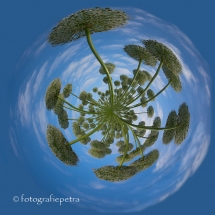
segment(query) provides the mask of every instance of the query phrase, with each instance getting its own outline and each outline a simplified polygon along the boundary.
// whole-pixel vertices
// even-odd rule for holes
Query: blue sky
[[[40,1],[30,3],[26,1],[13,1],[7,2],[2,0],[0,4],[1,24],[4,34],[1,34],[0,49],[1,54],[0,65],[2,77],[0,81],[2,102],[1,103],[1,142],[2,146],[1,155],[1,208],[2,214],[45,214],[49,213],[56,214],[63,214],[69,212],[76,214],[97,214],[84,209],[82,210],[66,205],[61,206],[53,204],[52,205],[46,204],[38,206],[31,203],[28,204],[14,203],[11,198],[16,195],[20,196],[23,192],[26,196],[43,197],[48,195],[33,182],[25,165],[15,156],[9,143],[10,141],[8,133],[10,126],[8,122],[9,114],[9,92],[15,88],[11,83],[11,76],[16,72],[16,68],[24,52],[41,34],[52,26],[65,16],[70,14],[83,8],[98,6],[105,7],[137,7],[146,11],[170,23],[175,25],[188,36],[207,63],[211,72],[215,69],[213,57],[215,52],[213,48],[214,44],[215,33],[212,26],[215,24],[215,17],[213,13],[213,9],[215,5],[214,1],[195,1],[190,0],[188,3],[185,1],[163,1],[161,2],[153,1],[124,1],[123,4],[119,1],[111,1],[107,4],[94,1],[80,1],[76,4],[69,1],[48,1],[44,2]],[[150,207],[142,212],[135,214],[190,214],[201,214],[212,215],[215,211],[214,201],[215,193],[215,165],[213,153],[214,149],[214,136],[212,136],[211,143],[206,157],[199,168],[192,177],[187,180],[180,190],[159,204]],[[54,185],[57,179],[53,180],[47,176],[47,180]],[[46,174],[38,168],[36,174]],[[212,72],[212,79],[215,78]],[[42,162],[37,164],[42,165]]]

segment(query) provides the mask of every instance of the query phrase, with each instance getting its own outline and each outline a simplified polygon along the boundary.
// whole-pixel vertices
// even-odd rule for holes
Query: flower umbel
[[[158,150],[154,150],[145,156],[145,149],[150,147],[158,140],[159,132],[164,130],[163,137],[163,144],[169,144],[173,139],[177,145],[183,142],[188,132],[190,121],[190,114],[187,104],[183,103],[179,108],[178,114],[173,110],[169,115],[165,127],[162,127],[161,117],[155,116],[155,111],[153,106],[148,104],[153,101],[168,88],[169,84],[176,92],[182,91],[182,85],[180,79],[180,75],[182,68],[181,64],[171,49],[165,45],[154,40],[143,40],[144,47],[137,45],[126,45],[123,50],[132,58],[138,61],[137,68],[133,68],[133,76],[130,77],[125,74],[120,75],[119,80],[115,80],[112,74],[116,66],[112,62],[104,63],[94,46],[91,39],[91,34],[98,32],[107,31],[123,25],[127,22],[128,17],[123,11],[113,10],[109,8],[96,8],[90,9],[82,10],[62,20],[52,31],[49,37],[49,42],[53,45],[61,45],[86,36],[89,47],[93,54],[100,64],[99,74],[104,75],[103,82],[107,85],[107,90],[103,91],[99,90],[99,86],[94,86],[91,93],[84,90],[77,96],[72,90],[72,84],[70,83],[65,86],[61,93],[61,82],[59,78],[51,82],[46,91],[45,100],[46,106],[48,110],[52,109],[57,116],[61,128],[66,129],[71,125],[72,131],[76,138],[69,143],[64,137],[60,130],[50,125],[47,128],[47,140],[50,147],[55,156],[63,162],[69,165],[76,165],[78,161],[78,157],[72,150],[71,145],[79,143],[86,145],[90,143],[88,154],[96,159],[100,159],[104,158],[112,153],[111,146],[117,144],[119,155],[115,160],[120,164],[117,166],[104,166],[93,171],[99,179],[115,182],[116,181],[127,180],[142,171],[148,168],[156,162],[159,156]],[[161,70],[169,81],[158,93],[152,88],[152,84],[158,75]],[[156,71],[154,75],[147,71],[140,68],[143,64],[154,67]],[[152,125],[147,125],[140,116],[144,114],[149,118],[154,117]],[[76,112],[80,115],[75,118],[69,118],[71,112]],[[99,133],[101,138],[97,140],[93,139],[93,133]],[[129,165],[125,167],[124,163],[132,160],[137,157],[140,157]],[[78,106],[74,105],[74,98],[79,102]],[[145,131],[150,130],[149,134]]]
[[[82,10],[65,18],[59,22],[57,26],[53,28],[51,33],[48,38],[49,42],[53,45],[64,44],[78,39],[82,37],[86,36],[85,31],[85,29],[90,29],[90,34],[92,34],[98,32],[102,32],[106,31],[125,25],[128,19],[129,19],[125,12],[119,10],[115,10],[108,8],[100,8],[96,7],[98,8],[94,8]]]

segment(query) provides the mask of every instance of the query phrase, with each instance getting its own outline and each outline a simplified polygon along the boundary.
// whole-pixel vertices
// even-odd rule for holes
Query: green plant
[[[110,147],[117,140],[120,156],[116,159],[119,163],[119,167],[109,166],[103,167],[94,171],[98,178],[113,181],[126,180],[144,169],[152,165],[158,158],[159,154],[157,149],[147,156],[144,156],[144,149],[154,144],[158,137],[160,131],[164,131],[163,141],[166,145],[175,137],[175,144],[180,144],[185,138],[189,129],[190,117],[188,106],[184,103],[180,106],[178,114],[174,111],[170,113],[165,127],[161,127],[161,121],[160,117],[155,117],[152,125],[145,125],[144,121],[138,121],[138,114],[146,113],[148,117],[153,117],[154,113],[154,107],[147,104],[154,100],[170,85],[177,93],[183,89],[180,80],[180,75],[182,67],[179,61],[172,51],[165,45],[154,40],[142,40],[144,47],[137,45],[126,45],[123,50],[132,58],[138,61],[137,69],[133,70],[133,77],[129,77],[125,75],[121,75],[119,80],[112,81],[111,75],[114,71],[115,65],[111,63],[104,63],[94,46],[91,38],[91,34],[109,30],[125,25],[129,17],[122,11],[109,9],[95,8],[80,11],[62,20],[52,31],[49,37],[49,41],[53,46],[67,43],[80,38],[86,36],[89,47],[101,66],[98,72],[102,75],[104,75],[103,82],[107,84],[108,89],[104,92],[99,91],[97,86],[92,89],[99,99],[95,100],[93,94],[83,91],[77,96],[72,91],[72,83],[67,84],[61,92],[61,82],[59,78],[54,79],[46,90],[45,101],[48,110],[53,110],[58,117],[59,125],[64,129],[68,128],[70,120],[72,123],[72,130],[77,139],[69,142],[65,141],[57,129],[50,125],[47,130],[47,139],[54,154],[63,162],[70,165],[76,165],[77,162],[69,162],[56,152],[64,148],[63,152],[68,150],[74,144],[79,142],[85,145],[90,142],[91,147],[88,153],[96,158],[102,158],[112,153]],[[149,88],[161,70],[162,70],[169,81],[164,88],[156,93]],[[156,68],[157,63],[159,64],[153,77],[149,72],[139,70],[142,63]],[[67,101],[70,96],[76,97],[81,103],[78,107]],[[74,111],[80,114],[79,118],[73,119],[68,118],[67,111]],[[91,140],[91,135],[98,131],[102,135],[101,140]],[[123,163],[131,160],[137,156],[142,157],[128,166],[123,166]],[[139,112],[135,112],[135,107],[147,107],[147,111]],[[55,141],[59,139],[59,142],[50,140],[51,138],[50,133],[56,133]],[[133,148],[133,144],[128,142],[133,137],[136,149],[128,153]],[[152,131],[148,136],[144,136],[147,130]],[[139,103],[135,104],[133,103],[140,99]],[[146,139],[142,145],[140,141]]]

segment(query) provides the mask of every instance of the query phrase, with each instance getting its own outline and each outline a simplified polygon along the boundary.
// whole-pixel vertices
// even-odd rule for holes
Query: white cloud
[[[206,155],[210,141],[210,136],[206,134],[204,128],[204,124],[201,122],[200,122],[197,127],[195,133],[192,135],[193,137],[189,146],[186,153],[184,155],[181,166],[179,171],[185,171],[188,167],[188,165],[189,163],[190,175],[194,173],[202,162]],[[198,144],[198,145],[196,144],[197,142]]]
[[[194,86],[197,81],[190,69],[189,67],[184,61],[181,56],[181,53],[179,49],[171,43],[170,43],[164,39],[162,38],[156,38],[157,41],[162,43],[168,47],[170,49],[171,49],[181,63],[182,65],[182,73],[184,74],[185,78],[188,83],[193,85]]]
[[[90,186],[95,189],[99,190],[107,187],[105,186],[101,183],[97,181],[93,181],[89,183],[89,187]]]
[[[44,142],[44,138],[46,135],[46,129],[48,122],[48,120],[46,116],[46,111],[45,104],[43,99],[41,99],[36,105],[35,103],[34,109],[30,112],[32,113],[31,117],[33,128],[39,143],[42,148],[45,149],[46,147],[46,142]]]
[[[40,69],[35,78],[36,79],[33,86],[33,94],[35,97],[37,93],[39,88],[41,87],[41,83],[44,79],[44,76],[47,70],[47,66],[48,62],[47,60]]]
[[[46,47],[47,43],[46,41],[44,42],[39,46],[35,52],[35,55],[38,56],[45,47]]]
[[[17,157],[19,158],[18,149],[17,147],[18,145],[15,135],[16,135],[13,127],[10,127],[9,132],[9,136],[11,145],[14,152]]]
[[[163,116],[163,110],[161,106],[158,102],[156,102],[157,112],[157,117],[158,115],[161,119],[162,122]]]
[[[98,78],[91,78],[87,80],[86,80],[84,84],[80,87],[80,91],[81,91],[88,88],[89,87],[95,83]]]
[[[108,49],[120,49],[124,47],[124,45],[120,44],[111,44],[113,45],[108,45],[102,46],[99,48],[107,50]]]
[[[91,54],[86,56],[85,57],[78,61],[74,61],[68,65],[65,71],[63,71],[62,76],[62,81],[70,82],[74,81],[78,81],[82,76],[83,78],[83,72],[84,74],[85,70],[89,71],[89,67],[92,66],[92,63],[95,61],[94,56],[95,55]],[[94,63],[93,66],[93,67],[90,69],[95,68],[96,65]]]
[[[34,98],[32,95],[32,87],[35,81],[35,78],[37,71],[35,70],[27,83],[24,83],[21,87],[19,91],[18,98],[18,112],[22,126],[26,126],[29,125],[31,117],[31,105]]]
[[[70,46],[68,46],[68,48],[60,53],[53,61],[52,65],[51,65],[48,73],[48,77],[58,68],[61,63],[64,63],[68,61],[71,57],[75,56],[82,47],[82,46],[85,42],[84,41],[80,41],[78,44]]]
[[[209,76],[204,69],[200,66],[199,65],[198,70],[203,77],[204,78],[205,86],[204,84],[206,92],[207,97],[206,95],[207,99],[207,103],[210,104],[211,102],[211,96],[209,83],[208,83],[210,80]],[[205,94],[204,95],[205,97]]]
[[[125,75],[132,75],[132,74],[129,70],[125,68],[117,67],[112,75],[114,77],[119,77],[119,76],[124,74]]]

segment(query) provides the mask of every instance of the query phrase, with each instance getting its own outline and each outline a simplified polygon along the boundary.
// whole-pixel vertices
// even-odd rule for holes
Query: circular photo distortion
[[[73,196],[78,203],[71,203],[71,207],[79,207],[92,209],[103,212],[133,212],[140,211],[163,200],[178,190],[183,184],[197,169],[206,155],[210,140],[210,111],[211,107],[210,88],[210,76],[202,58],[189,39],[176,27],[142,10],[134,8],[90,8],[79,11],[64,18],[54,25],[42,35],[38,39],[33,45],[26,50],[13,77],[13,89],[10,102],[10,127],[11,144],[15,154],[23,163],[38,186],[49,194],[64,197]]]

